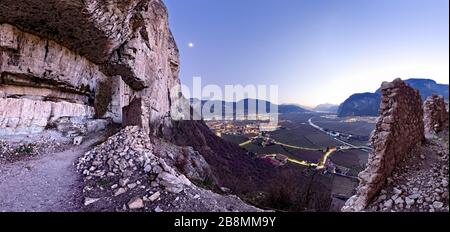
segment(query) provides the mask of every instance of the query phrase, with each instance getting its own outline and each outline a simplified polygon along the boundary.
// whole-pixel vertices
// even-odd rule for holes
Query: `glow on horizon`
[[[349,64],[348,67],[343,67],[344,70],[328,73],[325,70],[325,75],[328,75],[328,83],[307,82],[303,91],[297,91],[298,97],[290,98],[284,98],[280,95],[280,102],[289,103],[295,103],[312,107],[320,104],[329,103],[338,105],[347,99],[352,93],[375,92],[381,85],[383,81],[391,81],[399,77],[404,80],[414,78],[421,78],[432,79],[441,84],[449,84],[449,61],[448,56],[439,59],[409,60],[406,57],[404,62],[400,62],[396,58],[387,59],[361,61]],[[295,89],[287,85],[284,90],[291,91],[295,91]],[[311,75],[311,78],[322,78],[319,76]]]
[[[164,0],[168,7],[171,29],[178,44],[188,44],[188,46],[180,46],[181,64],[180,78],[183,84],[191,86],[193,76],[201,76],[206,84],[224,85],[257,85],[262,84],[279,86],[279,103],[291,103],[310,106],[327,103],[340,104],[353,93],[372,92],[378,89],[383,81],[391,81],[398,77],[403,79],[418,78],[432,79],[441,84],[449,84],[449,0],[443,0],[287,0],[194,0],[188,1]],[[194,40],[203,46],[191,50],[189,45]]]

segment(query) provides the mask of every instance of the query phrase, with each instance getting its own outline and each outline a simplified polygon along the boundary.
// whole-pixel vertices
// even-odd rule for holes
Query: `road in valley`
[[[320,159],[318,163],[309,162],[290,157],[289,156],[287,160],[292,163],[305,166],[312,167],[316,167],[317,169],[321,169],[325,168],[326,161],[339,149],[332,147],[334,148],[328,148],[321,159]],[[340,150],[357,149],[362,150],[366,152],[370,151],[370,147],[361,146],[357,146],[342,140],[333,136],[323,128],[313,123],[312,120],[314,117],[308,118],[308,124],[312,127],[328,135],[340,143],[344,145],[350,147],[345,149],[340,147]],[[272,139],[273,143],[278,145],[289,148],[302,150],[313,151],[322,151],[323,149],[310,148],[306,147],[292,145],[283,143]],[[252,142],[251,138],[250,140],[244,142],[238,145],[244,147]],[[266,155],[263,157],[271,157],[273,158],[277,156],[272,154],[273,155]]]
[[[315,117],[311,117],[308,121],[309,125],[328,135],[334,139],[335,140],[345,145],[350,147],[350,148],[362,150],[366,152],[368,152],[372,149],[370,147],[362,146],[358,146],[351,144],[333,136],[323,128],[313,123],[312,120]]]

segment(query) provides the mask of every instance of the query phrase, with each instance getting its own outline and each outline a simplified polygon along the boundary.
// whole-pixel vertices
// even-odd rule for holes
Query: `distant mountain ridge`
[[[311,111],[300,106],[293,104],[280,104],[282,105],[278,105],[278,109],[279,113],[298,113],[309,112]]]
[[[356,116],[378,116],[378,112],[381,100],[381,95],[380,88],[373,93],[358,93],[351,96],[340,105],[337,112],[339,117]],[[443,84],[439,84],[435,81],[430,79],[409,79],[405,81],[406,83],[419,91],[423,101],[430,96],[434,94],[441,95],[448,101],[449,97],[449,85]]]
[[[190,102],[194,109],[199,109],[200,103],[202,108],[207,104],[211,107],[210,112],[214,112],[214,105],[218,105],[222,106],[222,116],[225,116],[225,112],[233,112],[233,116],[244,114],[244,115],[253,114],[263,114],[278,107],[278,113],[297,113],[310,112],[310,111],[299,106],[294,104],[281,104],[277,105],[265,100],[253,99],[245,99],[235,102],[230,102],[218,100],[202,100],[191,98]],[[265,104],[266,112],[258,112],[258,106]],[[217,111],[213,116],[220,116]],[[249,107],[254,106],[256,107]]]
[[[435,81],[431,79],[409,79],[404,81],[412,87],[419,90],[420,93],[423,101],[425,101],[428,97],[433,95],[434,94],[442,95],[448,102],[449,96],[449,85],[445,84],[439,84]],[[376,92],[377,94],[381,94],[380,90],[379,88]]]
[[[339,109],[339,105],[332,104],[328,103],[324,103],[326,104],[322,104],[318,105],[312,109],[313,111],[318,112],[333,113],[337,113],[338,109]]]

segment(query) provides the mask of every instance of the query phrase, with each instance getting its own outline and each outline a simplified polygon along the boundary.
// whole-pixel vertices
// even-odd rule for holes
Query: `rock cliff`
[[[2,134],[38,132],[54,120],[61,117],[102,118],[110,118],[118,123],[122,122],[122,110],[137,110],[132,107],[124,108],[134,101],[138,100],[141,114],[126,120],[142,125],[147,131],[158,132],[169,115],[171,104],[179,94],[172,94],[168,91],[178,84],[179,61],[177,47],[168,26],[167,10],[160,0],[100,1],[58,1],[50,0],[28,1],[11,1],[7,0],[0,3],[0,36],[1,105],[15,106],[16,112],[1,112],[0,117],[0,130]],[[28,112],[24,109],[31,105],[38,109]]]
[[[351,96],[342,103],[338,108],[337,113],[339,117],[356,116],[364,116],[368,115],[373,116],[378,115],[378,110],[380,103],[380,98],[378,94],[374,93],[359,93]]]

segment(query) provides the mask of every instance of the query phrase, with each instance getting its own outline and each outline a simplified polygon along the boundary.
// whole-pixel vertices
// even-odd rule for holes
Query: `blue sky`
[[[192,86],[192,76],[201,76],[204,84],[216,84],[222,86],[230,84],[275,84],[279,86],[280,102],[302,104],[311,106],[326,102],[339,104],[352,94],[358,92],[375,91],[385,79],[389,81],[397,77],[408,78],[430,78],[442,83],[448,84],[449,70],[449,0],[164,0],[168,8],[171,28],[180,50],[181,60],[181,69],[180,78],[185,85]]]

